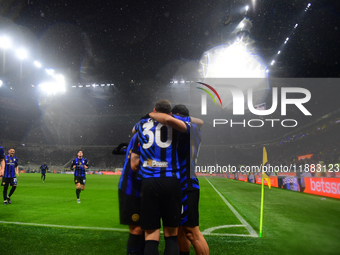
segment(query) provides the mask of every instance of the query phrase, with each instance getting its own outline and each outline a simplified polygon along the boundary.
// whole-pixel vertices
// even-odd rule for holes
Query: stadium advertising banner
[[[335,198],[340,199],[340,180],[337,178],[304,178],[305,188],[303,192],[307,193],[312,194],[323,196],[331,197]]]
[[[271,187],[278,187],[278,179],[275,175],[275,177],[270,177]],[[260,174],[256,176],[256,184],[262,184],[262,174]],[[268,186],[268,184],[266,180],[264,180],[264,185]]]
[[[247,179],[247,175],[241,174],[238,175],[238,180],[241,181],[247,182],[248,178]]]
[[[288,175],[286,176],[270,176],[271,186],[274,187],[279,188],[311,194],[322,196],[330,197],[340,199],[340,178],[326,178],[304,177],[297,177],[295,173],[288,173]],[[238,180],[258,184],[262,184],[262,178],[261,174],[255,175],[244,175],[238,174]],[[224,177],[231,179],[235,179],[234,174],[229,174]],[[268,185],[266,180],[264,180],[264,185]]]

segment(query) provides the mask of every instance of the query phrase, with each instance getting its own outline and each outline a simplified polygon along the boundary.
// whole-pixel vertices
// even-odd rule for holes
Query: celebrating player
[[[179,104],[172,109],[173,116],[187,122],[191,123],[190,134],[181,134],[178,149],[179,147],[179,154],[181,165],[181,178],[182,200],[182,212],[181,223],[178,234],[178,240],[180,252],[180,255],[188,255],[190,251],[190,242],[193,244],[196,254],[209,254],[209,248],[205,239],[199,229],[199,195],[200,191],[199,182],[195,173],[195,161],[197,157],[198,151],[201,141],[201,136],[200,127],[204,123],[199,119],[189,117],[189,111],[185,105]]]
[[[86,176],[86,169],[88,169],[88,162],[86,158],[83,158],[83,152],[81,151],[78,152],[78,157],[74,159],[70,168],[75,170],[74,175],[74,181],[76,185],[76,189],[77,203],[80,203],[80,194],[82,190],[83,192],[85,188]]]
[[[44,164],[40,166],[41,172],[41,181],[43,177],[43,183],[44,183],[46,175],[47,169],[48,171],[48,165],[47,167],[46,162],[44,162]]]
[[[181,204],[180,172],[180,167],[176,148],[180,132],[189,132],[190,128],[189,125],[170,116],[171,112],[171,103],[167,100],[160,100],[155,105],[154,112],[149,114],[150,118],[143,119],[135,126],[134,130],[138,132],[138,136],[140,141],[140,157],[134,150],[131,156],[131,168],[135,171],[140,167],[138,174],[142,181],[141,186],[142,197],[141,200],[141,226],[145,233],[145,248],[144,253],[149,255],[158,254],[158,249],[160,234],[160,220],[162,217],[165,242],[165,246],[164,255],[170,255],[179,254],[177,238],[178,227],[180,222]],[[152,119],[155,115],[159,115],[166,126]]]
[[[139,156],[139,146],[137,134],[135,134],[130,141],[129,145],[126,147],[127,144],[121,143],[118,147],[114,149],[112,153],[116,155],[126,154],[124,165],[120,179],[119,184],[119,202],[120,224],[127,225],[129,226],[129,236],[127,244],[127,255],[136,255],[143,254],[144,246],[144,239],[140,225],[140,208],[141,204],[140,191],[140,180],[138,181],[136,177],[136,173],[131,168],[130,160],[131,158],[131,154],[133,147]]]
[[[1,186],[4,186],[3,194],[4,200],[4,205],[11,204],[11,200],[10,198],[14,192],[16,188],[17,184],[17,177],[19,177],[18,158],[14,156],[15,151],[14,148],[10,148],[8,152],[8,155],[6,155],[4,160],[5,162],[5,168],[3,174]],[[9,184],[10,184],[12,188],[11,189],[9,194],[7,197],[7,192]]]

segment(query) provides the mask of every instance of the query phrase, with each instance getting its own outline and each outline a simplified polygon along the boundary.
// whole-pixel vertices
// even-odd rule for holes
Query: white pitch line
[[[212,234],[210,233],[218,229],[225,228],[241,227],[246,227],[243,225],[220,225],[222,226],[218,226],[206,229],[202,232],[203,236],[205,234]]]
[[[128,229],[112,228],[91,227],[79,226],[74,226],[60,225],[46,224],[32,223],[14,222],[0,221],[0,224],[6,224],[23,225],[30,226],[49,227],[61,228],[72,229],[81,229],[98,230],[111,231],[126,232],[130,231]],[[217,236],[215,235],[222,236],[250,236],[251,238],[251,235],[225,234],[221,233],[215,234],[217,233],[208,233],[203,235],[208,236]],[[163,233],[163,231],[160,232]]]
[[[259,236],[255,231],[242,217],[233,207],[225,198],[214,186],[206,177],[205,178],[208,182],[222,199],[225,203],[235,215],[246,228],[250,234],[251,237],[259,237]]]
[[[203,234],[206,236],[232,236],[247,237],[254,237],[254,236],[247,234],[249,235],[245,234],[232,234],[216,233],[212,233],[208,234]]]
[[[25,225],[34,226],[51,227],[62,228],[77,229],[81,229],[100,230],[113,231],[128,232],[129,230],[129,229],[111,228],[92,227],[78,226],[74,226],[58,225],[48,224],[30,223],[16,222],[12,222],[0,221],[0,223],[5,224]]]

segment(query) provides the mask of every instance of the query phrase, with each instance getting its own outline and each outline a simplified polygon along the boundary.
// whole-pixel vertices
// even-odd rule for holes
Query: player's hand
[[[76,165],[75,165],[71,168],[74,169],[76,168]]]
[[[16,173],[17,177],[19,177],[19,173],[20,172]]]

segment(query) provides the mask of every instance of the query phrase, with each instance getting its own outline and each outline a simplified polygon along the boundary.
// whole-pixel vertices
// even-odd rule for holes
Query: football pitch
[[[208,177],[200,179],[201,192],[200,203],[200,228],[208,243],[211,254],[339,254],[340,248],[340,200],[328,198],[321,201],[321,197],[273,188],[269,190],[265,188],[263,238],[258,238],[260,215],[260,198],[261,186],[222,178]],[[127,227],[119,224],[118,197],[118,184],[119,176],[97,175],[88,175],[85,191],[80,194],[81,204],[76,203],[75,186],[73,182],[73,175],[47,174],[45,184],[40,179],[40,174],[19,174],[17,191],[12,195],[12,205],[0,205],[0,254],[127,254],[125,249],[128,234]],[[164,247],[164,242],[161,236],[160,247],[160,255]],[[195,254],[193,247],[190,254]]]

